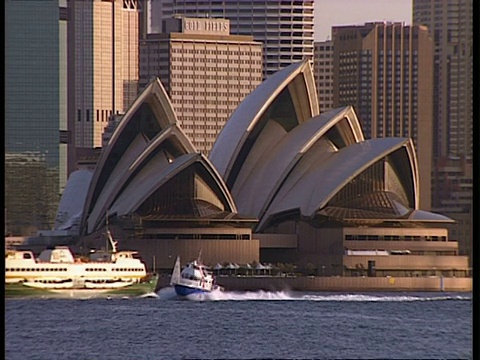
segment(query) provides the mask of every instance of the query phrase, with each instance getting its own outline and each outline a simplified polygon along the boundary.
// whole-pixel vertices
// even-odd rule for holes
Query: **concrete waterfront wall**
[[[295,291],[337,291],[346,292],[350,291],[359,292],[380,291],[378,292],[393,291],[416,291],[420,292],[427,291],[468,292],[472,292],[472,278],[453,278],[431,277],[295,277],[271,277],[267,276],[255,277],[246,277],[220,276],[216,278],[217,283],[223,287],[228,291],[255,291],[259,290],[274,291],[290,290]],[[165,277],[160,279],[158,288],[168,286],[169,278]]]

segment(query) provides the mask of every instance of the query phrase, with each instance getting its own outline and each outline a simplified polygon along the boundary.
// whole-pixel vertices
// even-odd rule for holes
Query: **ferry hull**
[[[47,289],[35,288],[26,286],[21,283],[5,284],[5,298],[26,297],[59,298],[76,298],[121,297],[140,296],[154,293],[157,282],[157,276],[153,276],[150,280],[143,282],[133,284],[125,287],[113,289],[90,289],[86,288],[80,289]]]
[[[178,296],[187,296],[193,294],[209,293],[210,291],[200,288],[194,288],[186,286],[176,284],[175,286],[174,284],[175,291]]]

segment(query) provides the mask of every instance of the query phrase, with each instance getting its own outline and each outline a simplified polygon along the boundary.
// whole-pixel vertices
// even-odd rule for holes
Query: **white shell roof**
[[[365,141],[343,148],[336,152],[332,152],[327,158],[319,157],[317,161],[307,166],[300,165],[293,171],[299,173],[288,178],[285,182],[260,222],[257,228],[262,228],[270,218],[279,213],[296,209],[300,209],[302,216],[313,217],[318,209],[322,209],[334,195],[349,182],[374,163],[389,154],[408,144],[411,140],[404,138],[379,138]]]
[[[159,79],[152,80],[122,118],[101,155],[84,199],[82,224],[89,233],[100,227],[107,210],[110,215],[129,215],[142,208],[146,201],[154,199],[153,195],[172,179],[191,167],[201,166],[201,171],[194,174],[211,189],[212,201],[224,204],[226,212],[237,213],[236,200],[239,214],[260,219],[256,231],[261,231],[275,216],[291,212],[299,212],[301,216],[313,218],[348,183],[378,161],[391,154],[395,163],[405,164],[403,172],[393,177],[399,191],[409,204],[405,204],[404,216],[398,221],[449,221],[445,216],[418,210],[418,166],[412,140],[404,138],[379,138],[365,141],[359,121],[352,107],[348,106],[320,114],[312,68],[307,60],[290,65],[279,71],[261,84],[238,106],[219,135],[208,158],[197,152],[191,142],[179,126],[170,100]],[[142,133],[143,115],[153,118],[153,131]],[[74,175],[68,182],[79,183]],[[226,180],[232,188],[227,189]],[[69,214],[74,210],[64,210]]]
[[[84,210],[82,223],[88,234],[94,231],[101,225],[107,213],[128,214],[134,211],[156,190],[169,179],[184,168],[196,163],[202,166],[210,176],[206,181],[212,189],[226,205],[226,211],[236,212],[236,207],[232,197],[221,177],[207,158],[203,155],[199,155],[189,139],[178,125],[175,113],[168,96],[159,79],[155,78],[150,82],[121,119],[114,132],[109,142],[102,152],[88,190],[88,194],[84,204]],[[145,121],[143,113],[146,104],[148,107],[149,115],[157,125],[147,134],[142,132],[142,127],[135,121]]]
[[[123,158],[124,154],[129,151],[129,147],[124,147],[119,144],[123,136],[132,136],[125,131],[137,112],[143,104],[147,103],[150,107],[158,124],[160,131],[168,126],[177,123],[176,116],[169,98],[163,86],[158,78],[153,78],[123,116],[120,122],[115,129],[107,145],[102,151],[97,164],[89,189],[83,212],[82,225],[85,225],[88,217],[96,204],[104,189],[112,181],[112,174],[117,175],[122,172],[129,160]],[[94,219],[90,220],[88,227],[91,229],[93,225],[101,215],[95,214]],[[135,156],[133,153],[124,156],[131,158]],[[124,168],[114,171],[117,166]],[[136,151],[141,151],[137,147]],[[137,139],[140,135],[136,134]]]
[[[256,165],[242,182],[240,176],[233,188],[232,192],[240,212],[260,217],[268,206],[278,190],[305,153],[312,149],[316,142],[341,120],[348,119],[349,129],[340,129],[340,131],[350,131],[355,142],[363,140],[363,135],[352,107],[343,107],[327,113],[321,114],[298,126],[288,133],[278,142],[270,145]]]
[[[110,209],[110,214],[124,215],[132,213],[140,207],[148,198],[151,195],[183,170],[196,163],[202,164],[211,176],[210,181],[215,181],[216,185],[222,191],[219,195],[223,197],[228,206],[226,211],[235,212],[236,209],[229,192],[220,177],[215,176],[217,173],[212,170],[208,160],[204,155],[197,153],[190,153],[182,156],[176,159],[166,167],[159,166],[158,161],[163,162],[163,157],[157,157],[153,159],[146,165],[141,170],[133,180],[122,193]]]
[[[296,77],[301,76],[304,78],[306,84],[302,98],[306,97],[308,99],[309,113],[307,119],[319,113],[318,102],[316,98],[316,94],[313,76],[309,62],[306,60],[293,64],[279,71],[260,84],[254,91],[243,100],[231,116],[222,130],[209,154],[209,158],[223,178],[227,179],[233,165],[237,160],[238,155],[249,135],[261,117],[275,99]]]
[[[65,230],[71,228],[75,221],[80,221],[88,190],[93,174],[93,172],[89,170],[76,170],[70,174],[68,181],[61,197],[55,221],[54,228],[56,230]]]
[[[138,141],[134,141],[125,152],[123,157],[118,161],[117,165],[109,177],[109,182],[107,183],[97,199],[93,209],[90,213],[87,221],[89,232],[93,231],[100,223],[103,219],[115,198],[119,196],[119,192],[125,184],[127,184],[133,175],[154,151],[158,148],[164,145],[164,142],[175,142],[184,154],[196,151],[193,146],[181,129],[177,124],[172,124],[166,128],[148,143],[145,138],[140,135],[137,136]],[[166,153],[160,153],[157,162],[157,170],[163,169],[170,164]],[[138,142],[138,146],[134,145]]]
[[[444,215],[432,212],[417,209],[412,211],[407,219],[412,220],[426,222],[430,221],[439,222],[449,222],[453,223],[456,221]]]

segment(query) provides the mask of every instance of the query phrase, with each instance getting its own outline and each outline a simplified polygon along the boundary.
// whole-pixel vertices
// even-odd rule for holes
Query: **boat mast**
[[[106,227],[106,233],[107,237],[106,242],[106,249],[108,252],[108,244],[110,243],[111,248],[112,248],[111,252],[114,253],[118,252],[117,251],[117,243],[118,242],[114,241],[108,226],[108,211],[106,214],[106,221],[105,219]]]

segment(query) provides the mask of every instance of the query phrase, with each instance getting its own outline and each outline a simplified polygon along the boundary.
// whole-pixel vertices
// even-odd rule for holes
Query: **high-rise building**
[[[392,137],[412,137],[417,153],[420,172],[420,187],[421,191],[420,206],[424,209],[431,209],[431,184],[433,101],[433,44],[425,26],[408,26],[403,23],[375,22],[356,26],[340,26],[332,27],[334,50],[334,90],[333,97],[334,107],[353,105],[356,110],[365,133],[365,138]]]
[[[254,39],[263,43],[263,75],[264,79],[282,68],[306,58],[313,61],[314,39],[314,0],[236,0],[222,1],[172,0],[168,1],[162,0],[144,0],[146,10],[142,19],[146,24],[142,25],[143,32],[160,32],[163,20],[178,15],[189,17],[225,18],[230,20],[230,34],[245,35],[251,35]]]
[[[238,35],[230,35],[229,20],[223,19],[189,18],[172,18],[165,21],[163,32],[158,34],[148,34],[140,43],[140,85],[142,89],[154,75],[159,77],[169,95],[182,128],[197,149],[207,155],[221,130],[232,113],[243,99],[262,82],[262,44],[254,41],[252,36]]]
[[[66,46],[64,41],[66,36],[66,1],[46,1],[6,0],[5,5],[5,179],[5,206],[7,214],[5,221],[8,232],[17,235],[33,235],[37,230],[50,228],[53,224],[61,192],[66,183],[66,145],[61,143],[65,134],[61,130],[66,130]]]
[[[330,39],[326,41],[318,42],[314,42],[314,71],[315,83],[318,95],[319,107],[321,112],[325,112],[333,109],[333,43]]]
[[[74,0],[68,2],[68,35],[69,77],[68,81],[69,89],[69,128],[72,138],[72,146],[76,148],[93,149],[102,146],[102,135],[111,115],[123,113],[137,96],[138,90],[138,30],[139,8],[137,0],[112,0],[108,1],[98,0],[80,1]],[[76,156],[71,156],[69,166],[69,172],[75,170]]]
[[[452,233],[462,246],[470,255],[472,240],[473,166],[472,156],[473,130],[473,0],[413,0],[413,23],[427,26],[434,45],[434,151],[432,189],[432,209],[446,214],[457,221],[452,227]]]
[[[472,0],[413,0],[413,23],[426,26],[434,43],[435,75],[435,93],[434,97],[435,129],[434,156],[439,157],[450,156],[457,157],[462,156],[471,157],[472,153],[473,101],[472,93],[473,87],[473,9]]]

